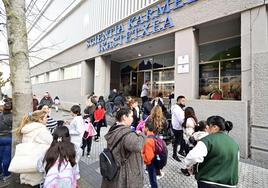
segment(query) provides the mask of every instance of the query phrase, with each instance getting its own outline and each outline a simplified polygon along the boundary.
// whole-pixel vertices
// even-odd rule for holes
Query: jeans
[[[82,142],[82,146],[81,147],[83,151],[82,156],[84,156],[84,152],[86,147],[87,147],[87,155],[89,155],[91,150],[92,141],[92,137],[88,137],[86,140],[84,137],[85,137],[87,133],[85,133],[83,138]]]
[[[173,157],[177,156],[177,148],[179,144],[180,146],[180,152],[183,151],[184,147],[183,149],[183,143],[181,142],[185,141],[183,139],[183,130],[177,130],[173,129],[174,136],[173,149]]]
[[[11,161],[11,146],[12,138],[10,137],[0,137],[0,161],[1,159],[0,164],[1,164],[0,167],[1,168],[0,173],[2,170],[3,176],[9,176],[10,174],[10,172],[8,172],[9,165]]]
[[[149,179],[150,180],[151,188],[158,188],[156,174],[156,168],[154,164],[153,163],[151,164],[146,166],[148,171]]]

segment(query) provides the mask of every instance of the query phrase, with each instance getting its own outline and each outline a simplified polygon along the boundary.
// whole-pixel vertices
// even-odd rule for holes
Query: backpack
[[[99,157],[100,165],[100,171],[103,178],[109,181],[112,181],[116,175],[118,171],[119,167],[117,165],[112,153],[113,150],[123,138],[123,137],[132,132],[128,132],[124,134],[121,137],[115,144],[111,149],[107,148],[103,148],[105,149],[100,153]]]
[[[155,156],[153,160],[154,166],[155,164],[156,169],[162,169],[165,165],[166,167],[168,155],[168,151],[167,147],[165,143],[162,139],[157,136],[153,135],[149,135],[151,136],[148,136],[148,138],[153,138],[155,143]]]
[[[84,134],[83,139],[88,139],[88,138],[96,135],[97,133],[94,127],[90,121],[90,118],[88,118],[84,120],[85,133]]]
[[[43,188],[63,188],[61,187],[75,188],[77,187],[77,183],[76,176],[77,174],[75,169],[77,168],[71,166],[70,162],[67,163],[65,160],[61,165],[60,170],[59,172],[58,167],[59,163],[57,160],[54,165],[49,169],[47,175],[46,173],[45,180],[43,186]]]

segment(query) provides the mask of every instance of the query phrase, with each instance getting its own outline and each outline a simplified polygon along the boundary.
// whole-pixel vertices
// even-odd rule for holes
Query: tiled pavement
[[[105,138],[104,140],[103,136],[108,130],[108,128],[101,128],[101,134],[102,136],[99,142],[93,142],[91,152],[91,157],[89,158],[85,156],[81,158],[80,166],[81,178],[79,182],[79,188],[97,188],[101,187],[101,176],[99,170],[99,163],[98,158],[99,154],[106,145]],[[268,164],[262,164],[249,160],[245,160],[241,159],[239,166],[239,181],[238,188],[268,188]],[[172,159],[172,147],[170,144],[168,147],[169,153],[169,157],[167,166],[162,170],[165,174],[164,177],[159,180],[158,181],[159,188],[193,188],[197,187],[196,182],[193,176],[189,177],[182,175],[179,171],[182,165],[182,164]],[[61,111],[56,114],[53,110],[52,116],[56,119],[71,119],[68,112]],[[144,188],[148,188],[150,187],[147,173],[146,175],[145,173]],[[14,186],[13,184],[6,186],[0,183],[0,187],[22,187],[17,184]],[[113,119],[108,116],[107,119],[109,124],[113,123]]]

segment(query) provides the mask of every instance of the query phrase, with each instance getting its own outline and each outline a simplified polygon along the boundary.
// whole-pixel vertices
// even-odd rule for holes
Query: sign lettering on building
[[[129,43],[136,40],[168,29],[174,27],[172,20],[169,15],[170,11],[175,11],[187,5],[197,1],[198,0],[166,0],[164,4],[165,5],[157,4],[154,8],[150,8],[145,11],[145,14],[142,14],[129,18],[125,26],[121,23],[111,27],[96,35],[90,38],[86,41],[88,49],[90,47],[97,46],[98,52],[100,53],[117,47],[118,46]]]

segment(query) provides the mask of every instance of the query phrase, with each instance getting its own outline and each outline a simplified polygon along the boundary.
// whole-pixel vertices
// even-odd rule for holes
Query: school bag
[[[76,176],[77,175],[76,168],[71,166],[70,162],[68,162],[64,161],[61,165],[60,170],[58,169],[59,161],[56,161],[54,165],[48,170],[48,172],[45,177],[45,182],[44,180],[43,188],[75,188],[77,187],[77,183]]]
[[[168,150],[166,145],[164,141],[165,140],[163,140],[157,136],[153,135],[149,135],[151,136],[148,136],[148,138],[153,138],[155,143],[155,156],[153,160],[154,166],[155,164],[156,169],[162,169],[165,165],[166,167],[168,155]]]
[[[109,181],[112,181],[116,175],[119,168],[117,165],[112,153],[113,150],[118,144],[126,135],[130,133],[131,132],[126,132],[128,133],[123,134],[119,140],[118,138],[118,140],[115,144],[111,149],[107,148],[103,148],[105,149],[100,153],[99,157],[100,165],[100,171],[103,178]]]
[[[83,138],[84,139],[88,139],[88,138],[96,135],[97,133],[94,127],[90,121],[90,118],[88,118],[84,120],[85,132]]]

